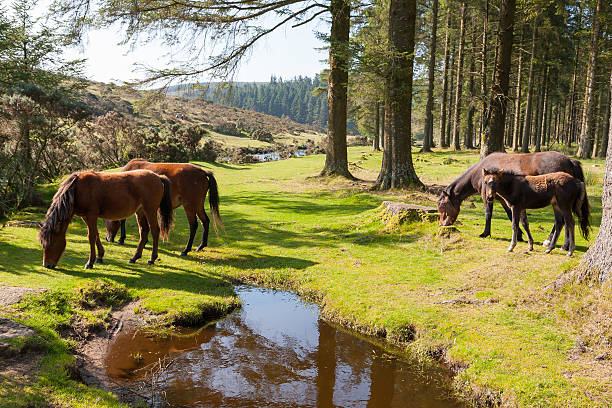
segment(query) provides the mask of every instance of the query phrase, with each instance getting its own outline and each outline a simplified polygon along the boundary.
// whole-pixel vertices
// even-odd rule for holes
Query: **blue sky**
[[[235,78],[236,81],[268,81],[271,75],[287,79],[299,75],[312,77],[326,66],[321,60],[326,58],[326,51],[315,50],[324,44],[315,37],[315,30],[326,30],[326,22],[319,21],[295,28],[283,27],[256,42],[250,57],[244,60]],[[172,65],[172,61],[180,57],[180,52],[175,56],[170,55],[176,51],[167,49],[158,41],[133,48],[127,45],[118,45],[121,39],[121,27],[115,27],[102,30],[96,30],[89,32],[82,47],[68,51],[65,55],[69,58],[87,58],[85,74],[88,79],[103,82],[119,82],[143,78],[144,73],[138,71],[134,64],[138,63],[158,68]]]

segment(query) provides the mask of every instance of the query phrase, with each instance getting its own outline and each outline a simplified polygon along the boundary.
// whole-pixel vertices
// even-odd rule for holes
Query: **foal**
[[[575,249],[574,219],[573,214],[577,215],[583,237],[588,240],[590,225],[590,210],[584,182],[564,172],[558,172],[536,176],[527,176],[517,175],[509,171],[482,168],[482,170],[486,201],[493,201],[497,194],[503,198],[511,209],[513,236],[508,252],[512,251],[516,245],[519,226],[520,221],[528,236],[529,250],[533,250],[533,239],[529,229],[526,213],[526,209],[537,209],[552,205],[555,213],[555,232],[544,253],[548,253],[554,249],[562,227],[565,223],[565,238],[568,245],[568,256],[572,255]]]

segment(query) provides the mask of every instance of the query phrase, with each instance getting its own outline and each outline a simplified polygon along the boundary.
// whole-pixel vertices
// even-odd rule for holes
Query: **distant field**
[[[413,222],[390,228],[381,222],[378,207],[386,199],[435,206],[436,195],[419,191],[374,192],[369,189],[379,170],[381,155],[366,147],[349,148],[350,170],[362,181],[312,178],[324,167],[323,154],[255,165],[197,163],[215,172],[221,197],[220,210],[228,233],[217,238],[212,234],[209,248],[185,258],[178,257],[188,233],[183,209],[176,210],[176,224],[170,240],[160,245],[160,262],[152,268],[143,261],[133,265],[128,264],[137,240],[133,219],[128,222],[128,246],[106,245],[106,264],[84,271],[88,250],[85,226],[77,219],[69,229],[67,250],[57,270],[44,270],[35,228],[5,227],[0,229],[0,283],[7,285],[48,288],[51,295],[61,292],[73,293],[85,283],[101,278],[126,285],[131,295],[141,299],[140,307],[171,321],[187,317],[195,321],[213,311],[222,313],[237,305],[230,285],[238,280],[291,289],[321,304],[325,318],[368,332],[376,332],[426,360],[428,355],[444,356],[445,361],[460,372],[454,380],[458,391],[468,398],[519,407],[609,407],[612,400],[611,356],[609,317],[612,312],[612,287],[572,286],[556,292],[545,290],[546,285],[579,261],[589,245],[578,234],[576,256],[568,259],[559,248],[547,256],[540,245],[531,253],[526,252],[526,243],[519,243],[513,254],[505,253],[511,234],[510,223],[499,205],[495,205],[492,238],[477,238],[485,225],[481,197],[475,196],[463,203],[456,232],[440,236],[437,222]],[[74,383],[62,368],[70,364],[66,342],[58,338],[56,327],[60,314],[49,313],[47,306],[3,310],[2,315],[16,316],[37,328],[53,346],[48,362],[32,385],[21,387],[0,378],[0,393],[17,402],[52,395],[59,406],[117,406],[113,399]],[[414,153],[416,171],[426,184],[447,184],[478,159],[476,151],[459,152]],[[589,160],[584,162],[594,225],[600,224],[603,160]],[[538,244],[548,235],[553,223],[551,208],[528,212],[532,231]],[[43,219],[43,208],[20,213],[15,219]],[[67,396],[81,389],[78,403]],[[48,185],[47,198],[57,188]]]

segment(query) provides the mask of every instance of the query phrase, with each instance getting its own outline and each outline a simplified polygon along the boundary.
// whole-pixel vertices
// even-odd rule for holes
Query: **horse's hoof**
[[[180,254],[181,257],[187,256],[188,252],[189,251],[182,251]]]
[[[128,262],[132,264],[134,264],[136,262],[137,258],[131,258]]]
[[[107,237],[105,238],[107,242],[112,243],[114,242],[114,239],[112,239]]]
[[[573,251],[569,251],[569,252],[565,255],[569,257],[573,256]]]
[[[97,259],[96,257],[95,263],[102,264],[104,264],[103,258],[102,257],[98,257]]]
[[[154,265],[154,262],[156,261],[150,260],[146,263],[149,265]]]
[[[552,250],[551,248],[547,248],[544,252],[546,254],[550,253]]]
[[[88,262],[88,263],[85,264],[84,269],[92,269],[93,267],[93,263]]]
[[[545,246],[546,247],[550,245],[550,240],[546,239],[548,240],[543,241],[542,246]]]
[[[119,245],[124,245],[124,240],[118,240],[117,243]]]
[[[569,246],[565,245],[564,245],[560,248],[564,251],[568,251]]]
[[[492,234],[485,232],[482,233],[478,236],[481,238],[485,238],[490,236]]]
[[[197,249],[196,251],[199,251],[197,252],[201,251],[206,247],[208,246],[206,245],[200,245]]]
[[[513,252],[514,247],[511,247],[507,249],[507,251],[508,253]]]
[[[531,245],[528,247],[528,251],[533,251],[534,250],[533,245]]]

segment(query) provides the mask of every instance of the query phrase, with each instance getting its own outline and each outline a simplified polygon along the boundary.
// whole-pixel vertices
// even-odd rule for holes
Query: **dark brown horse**
[[[99,173],[91,171],[77,172],[72,174],[62,182],[51,203],[39,233],[39,239],[43,247],[43,265],[48,268],[55,268],[66,247],[65,235],[69,224],[74,216],[80,216],[88,227],[88,235],[90,246],[90,257],[84,268],[92,268],[95,262],[103,263],[104,250],[99,237],[97,226],[97,219],[123,219],[136,213],[140,230],[140,240],[135,254],[130,260],[131,264],[141,257],[150,229],[153,239],[153,247],[149,264],[153,264],[158,255],[158,240],[161,228],[162,236],[167,236],[171,225],[173,216],[170,192],[170,180],[145,169],[120,173]],[[159,209],[161,226],[158,222],[157,215]],[[96,258],[96,245],[98,250],[98,255]]]
[[[196,215],[199,219],[203,228],[202,242],[197,249],[198,252],[207,245],[210,221],[204,209],[206,194],[210,190],[209,203],[215,231],[223,227],[219,213],[219,199],[217,183],[212,173],[205,170],[198,166],[187,163],[152,163],[142,159],[133,159],[125,165],[122,171],[138,169],[146,169],[167,177],[171,184],[172,204],[173,208],[183,205],[190,228],[190,235],[186,246],[180,256],[185,256],[191,249],[197,228]],[[107,241],[113,242],[120,225],[121,227],[121,235],[118,242],[122,245],[126,237],[125,226],[125,220],[120,221],[106,221]]]
[[[533,176],[561,171],[566,172],[581,181],[585,180],[580,162],[557,152],[551,151],[525,154],[516,154],[494,153],[473,165],[441,192],[437,203],[440,216],[440,225],[445,226],[453,224],[458,217],[461,203],[467,198],[477,193],[483,194],[482,185],[482,168],[501,168],[518,174],[529,175]],[[485,228],[480,237],[488,237],[491,233],[491,222],[493,203],[486,200],[483,195],[483,202],[485,206]],[[499,200],[507,214],[508,218],[512,219],[510,209],[505,205],[504,200]],[[544,246],[554,236],[554,228]],[[518,233],[518,239],[521,240],[521,232],[519,228]]]
[[[555,227],[553,236],[545,252],[548,253],[554,249],[561,230],[565,223],[565,242],[568,251],[567,255],[571,256],[575,249],[574,219],[572,213],[577,215],[583,237],[588,240],[590,225],[590,210],[584,182],[564,172],[558,172],[536,176],[526,176],[503,170],[482,168],[484,196],[488,202],[494,201],[497,196],[501,196],[511,208],[513,236],[508,252],[512,251],[516,245],[518,236],[519,220],[527,233],[530,251],[533,250],[533,239],[530,231],[525,209],[533,209],[542,208],[552,205],[555,213]]]

